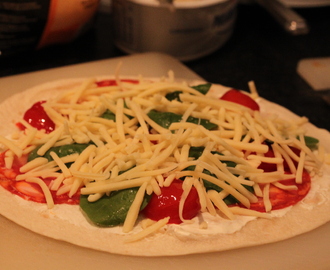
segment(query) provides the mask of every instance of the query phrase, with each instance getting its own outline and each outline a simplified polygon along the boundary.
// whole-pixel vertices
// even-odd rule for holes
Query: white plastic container
[[[166,53],[173,56],[182,61],[188,61],[196,59],[211,53],[220,48],[231,36],[236,17],[236,10],[237,0],[174,0],[173,4],[165,4],[155,0],[113,0],[113,11],[115,42],[116,46],[125,52],[130,54],[134,53],[151,52],[153,51]]]

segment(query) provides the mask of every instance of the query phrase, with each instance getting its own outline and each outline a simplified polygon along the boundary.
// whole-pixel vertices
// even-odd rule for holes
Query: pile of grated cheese
[[[49,209],[55,206],[50,191],[55,190],[58,195],[68,193],[70,197],[80,190],[82,194],[89,195],[89,201],[95,201],[113,191],[139,186],[139,191],[130,209],[123,227],[124,232],[130,232],[135,225],[144,194],[160,194],[160,187],[169,186],[174,179],[185,177],[180,205],[180,214],[183,221],[182,212],[184,201],[193,185],[197,189],[202,210],[216,216],[219,211],[229,219],[234,219],[236,215],[249,215],[267,218],[267,214],[237,207],[228,207],[222,200],[231,194],[248,208],[259,197],[263,197],[267,212],[271,211],[271,204],[269,200],[269,186],[274,185],[283,189],[297,189],[296,185],[290,186],[281,185],[278,181],[295,177],[297,183],[301,183],[302,170],[308,168],[309,172],[318,172],[322,162],[304,143],[305,130],[301,127],[308,119],[302,118],[295,122],[289,122],[272,115],[265,116],[240,105],[215,98],[211,93],[204,95],[190,87],[184,82],[175,82],[173,75],[158,81],[145,80],[141,77],[139,85],[117,80],[118,86],[97,87],[95,79],[87,79],[78,86],[64,92],[43,104],[45,110],[56,125],[56,130],[49,134],[36,130],[23,120],[19,121],[27,128],[11,140],[0,136],[0,141],[7,149],[5,161],[7,167],[11,168],[14,156],[26,155],[41,144],[38,154],[42,156],[50,147],[76,143],[94,142],[79,155],[75,154],[60,158],[52,151],[53,162],[40,156],[24,165],[16,180],[37,183],[43,189]],[[174,112],[183,115],[181,122],[174,123],[167,129],[160,126],[149,118],[147,114],[151,110]],[[217,130],[207,130],[201,125],[185,122],[189,116],[205,119],[219,126]],[[196,161],[188,158],[189,148],[199,146],[205,147],[203,154]],[[266,173],[257,168],[261,162],[276,164],[278,171]],[[221,193],[214,190],[205,191],[202,178],[222,188]],[[181,91],[180,98],[181,102],[167,100],[164,95],[174,91]],[[167,223],[168,219],[164,219],[149,227],[144,234],[158,229]],[[264,156],[269,146],[263,143],[266,139],[271,141],[275,157],[271,158]],[[116,122],[99,117],[108,109],[116,115]],[[55,177],[49,187],[39,177]],[[285,160],[288,164],[293,174],[285,174],[283,164]],[[299,157],[290,149],[290,145],[302,150]],[[237,167],[227,167],[222,161],[234,161]],[[254,194],[248,191],[243,185],[253,186]],[[191,165],[196,166],[194,171],[182,170]],[[204,169],[212,172],[216,177],[203,173]],[[219,151],[224,155],[212,155],[212,151]],[[256,89],[252,87],[253,96],[257,96]],[[73,163],[69,168],[65,163]],[[297,162],[297,167],[292,160]]]

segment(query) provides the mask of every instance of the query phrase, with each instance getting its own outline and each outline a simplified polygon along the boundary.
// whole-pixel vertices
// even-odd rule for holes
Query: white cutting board
[[[297,68],[297,72],[315,91],[330,90],[330,57],[323,57],[319,58],[309,58],[303,59],[298,62]]]
[[[323,226],[311,232],[283,241],[266,245],[223,252],[175,257],[166,257],[152,258],[120,256],[79,247],[39,235],[17,225],[0,215],[0,270],[7,270],[92,270],[126,269],[143,270],[153,269],[162,270],[201,269],[205,270],[212,269],[233,270],[240,269],[295,270],[317,270],[330,269],[330,223]],[[166,75],[169,69],[174,71],[177,78],[196,79],[201,79],[200,77],[176,60],[168,56],[156,53],[142,54],[88,63],[15,76],[0,78],[0,100],[34,85],[51,80],[66,78],[113,74],[119,62],[123,62],[121,75],[135,75],[142,74],[150,77]]]

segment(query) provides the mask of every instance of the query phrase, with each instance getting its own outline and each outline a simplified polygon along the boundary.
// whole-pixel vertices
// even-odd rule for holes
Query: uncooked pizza
[[[125,77],[120,76],[61,80],[40,85],[13,96],[0,104],[0,213],[24,227],[43,235],[82,246],[112,253],[142,256],[167,256],[220,251],[280,241],[314,229],[330,220],[330,180],[329,151],[330,135],[328,131],[317,128],[308,122],[307,118],[298,116],[280,106],[259,97],[253,82],[249,83],[249,92],[201,81],[189,82],[177,80],[171,72],[163,78]]]

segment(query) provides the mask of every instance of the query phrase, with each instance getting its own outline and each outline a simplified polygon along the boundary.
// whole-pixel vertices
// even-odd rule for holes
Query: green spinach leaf
[[[312,137],[308,136],[304,136],[304,138],[306,146],[312,150],[318,149],[317,148],[319,141],[317,138]]]
[[[112,120],[115,122],[116,121],[116,117],[114,113],[107,109],[100,117],[105,119]]]
[[[79,154],[83,152],[83,150],[89,146],[91,144],[79,144],[76,143],[67,145],[52,147],[42,156],[44,157],[51,161],[53,160],[51,156],[50,157],[50,152],[55,152],[59,157],[63,157],[69,155],[77,153]],[[41,156],[37,154],[37,152],[41,146],[39,146],[30,153],[28,157],[28,161],[30,161],[38,157],[42,157]]]
[[[148,114],[149,117],[155,122],[161,126],[168,129],[171,124],[176,122],[180,122],[182,118],[182,115],[177,114],[170,112],[160,112],[155,110],[151,110]],[[201,119],[190,116],[189,118],[188,116],[187,122],[193,123],[201,125],[207,129],[210,130],[217,128],[217,125],[212,123],[208,120],[204,119]]]
[[[194,86],[190,87],[198,91],[204,95],[206,95],[210,88],[212,84],[210,83],[205,83],[207,84],[196,85],[198,86]],[[175,91],[170,93],[169,93],[164,96],[170,101],[175,100],[176,100],[181,102],[180,97],[179,97],[182,92],[183,91]]]
[[[207,94],[212,85],[211,83],[207,83],[205,84],[198,85],[196,86],[192,86],[192,88],[193,88],[201,93],[205,95]]]
[[[88,202],[88,195],[81,195],[80,200],[80,206],[82,210],[91,222],[96,225],[102,227],[110,227],[117,226],[123,224],[125,220],[130,207],[135,199],[138,188],[131,188],[127,189],[116,191],[111,192],[109,197],[105,195],[98,200],[94,202]],[[149,201],[151,196],[145,194],[143,202],[141,206],[142,211]]]

